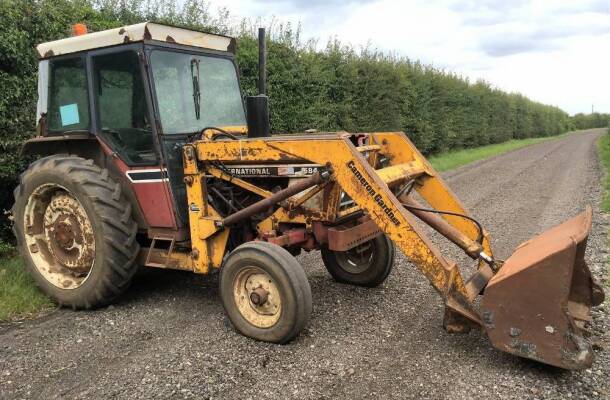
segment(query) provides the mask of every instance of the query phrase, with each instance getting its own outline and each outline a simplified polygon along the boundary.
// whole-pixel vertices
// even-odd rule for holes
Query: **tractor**
[[[380,286],[392,271],[397,246],[422,273],[440,295],[445,307],[443,325],[448,332],[482,331],[497,349],[566,369],[587,368],[593,361],[593,350],[586,337],[591,307],[603,302],[604,293],[583,260],[592,217],[591,209],[519,246],[505,262],[494,257],[488,232],[475,220],[403,132],[270,134],[268,98],[266,94],[266,55],[264,30],[259,31],[259,95],[243,97],[235,58],[236,40],[230,37],[148,22],[88,34],[85,26],[76,24],[71,37],[38,45],[39,67],[38,79],[37,136],[24,143],[22,155],[38,157],[20,177],[12,211],[14,231],[22,257],[39,287],[60,305],[85,310],[113,303],[127,289],[138,266],[184,270],[206,275],[218,270],[220,300],[235,330],[251,338],[276,343],[288,343],[308,324],[312,308],[312,295],[306,274],[295,257],[302,251],[319,251],[326,269],[337,282],[368,287]],[[471,274],[443,255],[422,225],[432,228],[466,253],[474,262]]]

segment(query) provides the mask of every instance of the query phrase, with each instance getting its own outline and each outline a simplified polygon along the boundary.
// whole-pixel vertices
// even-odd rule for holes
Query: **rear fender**
[[[84,158],[93,160],[95,164],[108,170],[115,181],[119,183],[124,194],[132,206],[133,216],[140,230],[147,230],[149,227],[141,208],[138,202],[130,182],[118,169],[112,159],[111,155],[104,151],[103,147],[96,136],[84,133],[82,134],[76,134],[56,136],[40,136],[27,140],[22,147],[20,154],[23,156],[37,156],[42,157],[57,154],[73,154]]]

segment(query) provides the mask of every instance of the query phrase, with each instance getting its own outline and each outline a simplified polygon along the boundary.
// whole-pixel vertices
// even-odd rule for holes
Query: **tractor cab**
[[[131,188],[139,206],[139,225],[153,231],[186,232],[188,225],[181,148],[187,140],[207,127],[217,127],[234,134],[246,133],[246,118],[234,56],[235,39],[228,37],[147,22],[101,32],[87,33],[82,28],[73,30],[73,37],[41,44],[36,48],[40,58],[39,71],[37,119],[40,137],[25,146],[38,153],[60,146],[68,146],[65,141],[98,142],[99,153],[96,158],[107,158],[106,162],[119,170],[127,190]]]

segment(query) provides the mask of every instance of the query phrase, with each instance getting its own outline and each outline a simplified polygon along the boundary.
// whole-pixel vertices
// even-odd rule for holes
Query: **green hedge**
[[[473,83],[459,76],[406,59],[391,57],[371,50],[357,51],[332,40],[323,51],[317,51],[311,43],[301,44],[299,30],[287,25],[272,28],[272,39],[268,45],[269,52],[268,69],[272,129],[276,132],[297,132],[305,129],[363,131],[402,130],[408,134],[422,152],[427,154],[455,148],[471,147],[521,138],[556,135],[571,128],[570,116],[558,108],[534,102],[521,95],[505,93],[484,82]],[[85,22],[91,31],[96,31],[147,20],[153,20],[238,36],[237,55],[244,91],[254,94],[257,74],[257,47],[252,28],[246,21],[238,26],[230,26],[228,13],[224,11],[212,16],[204,0],[187,0],[182,7],[163,0],[0,0],[0,86],[2,93],[0,100],[0,183],[5,189],[0,197],[0,209],[7,210],[12,202],[11,190],[15,186],[18,173],[25,168],[26,162],[18,154],[19,145],[25,138],[33,135],[36,98],[36,68],[35,45],[42,42],[67,37],[72,23]],[[0,238],[9,238],[7,221],[4,216],[0,224]]]
[[[606,114],[596,113],[586,114],[578,113],[571,118],[572,123],[575,129],[586,129],[606,127],[610,124],[610,114]]]

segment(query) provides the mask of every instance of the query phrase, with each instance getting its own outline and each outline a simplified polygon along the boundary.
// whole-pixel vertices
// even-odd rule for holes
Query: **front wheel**
[[[338,282],[367,287],[374,287],[384,282],[393,268],[395,252],[395,247],[392,241],[384,235],[380,234],[375,238],[346,251],[334,251],[327,248],[322,248],[321,253],[324,264],[331,276]]]
[[[273,244],[259,241],[244,243],[231,252],[220,272],[220,295],[223,306],[235,329],[244,335],[258,340],[276,343],[286,343],[299,334],[309,320],[312,307],[311,290],[304,271],[294,257],[285,249]]]

